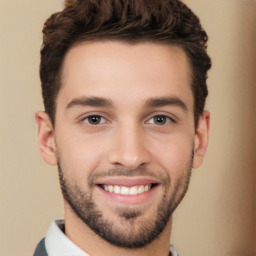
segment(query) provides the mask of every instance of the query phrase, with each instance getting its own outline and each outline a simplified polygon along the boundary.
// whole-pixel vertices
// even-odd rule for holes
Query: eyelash
[[[146,123],[151,124],[159,125],[160,126],[167,125],[171,123],[176,123],[176,120],[168,116],[162,114],[158,114],[151,117]],[[90,115],[86,117],[81,120],[89,125],[94,126],[103,125],[108,122],[108,120],[100,115]],[[161,118],[165,119],[165,122],[162,124],[158,124],[154,122],[156,118]],[[94,124],[89,122],[89,118],[93,118],[100,119],[100,120],[97,124],[97,120]],[[152,120],[154,121],[149,121]]]

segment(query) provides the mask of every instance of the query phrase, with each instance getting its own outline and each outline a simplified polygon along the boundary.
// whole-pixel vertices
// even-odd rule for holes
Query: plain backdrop
[[[256,0],[186,0],[186,2],[199,16],[203,25],[209,34],[209,52],[212,57],[213,67],[209,74],[209,95],[207,106],[211,113],[211,133],[209,149],[203,167],[193,171],[191,186],[186,197],[174,214],[174,223],[171,242],[178,248],[181,256],[256,256],[256,120]],[[47,166],[41,159],[38,152],[36,140],[35,111],[43,109],[38,71],[39,61],[39,54],[42,38],[41,32],[43,24],[48,16],[62,8],[62,0],[0,0],[0,256],[23,256],[32,255],[36,244],[46,233],[49,223],[54,219],[63,218],[63,206],[56,168]]]

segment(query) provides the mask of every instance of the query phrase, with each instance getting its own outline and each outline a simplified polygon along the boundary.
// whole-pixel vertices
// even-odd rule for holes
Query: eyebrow
[[[66,108],[68,109],[77,106],[83,106],[102,107],[113,108],[114,106],[113,102],[109,99],[104,98],[100,97],[88,97],[84,96],[86,97],[77,98],[73,99],[67,106]],[[184,110],[187,111],[188,109],[186,105],[182,100],[177,97],[160,97],[158,98],[152,98],[147,100],[145,104],[145,107],[157,107],[170,106],[175,106],[179,107]]]
[[[113,104],[114,105],[112,101],[108,99],[99,97],[82,97],[80,98],[76,98],[71,101],[67,106],[66,108],[68,109],[77,106],[85,106],[102,107],[113,108]]]
[[[148,99],[145,104],[145,105],[149,107],[157,107],[170,106],[168,105],[180,107],[182,109],[186,111],[188,110],[188,107],[186,105],[180,98],[176,97],[159,97],[161,98],[156,98]]]

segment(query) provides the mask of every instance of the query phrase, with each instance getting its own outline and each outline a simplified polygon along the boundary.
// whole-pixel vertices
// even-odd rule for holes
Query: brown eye
[[[91,125],[95,125],[102,124],[106,122],[106,119],[98,115],[91,115],[93,116],[89,116],[84,119],[84,123],[85,122]]]
[[[164,115],[157,115],[153,117],[147,122],[151,124],[161,125],[165,125],[171,122],[175,122],[174,120],[169,117],[168,117]]]
[[[162,125],[166,123],[167,119],[167,117],[165,116],[157,116],[155,117],[154,118],[154,123],[160,125]]]

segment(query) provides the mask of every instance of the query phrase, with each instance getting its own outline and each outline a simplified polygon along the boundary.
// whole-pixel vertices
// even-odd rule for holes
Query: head
[[[192,167],[200,167],[208,144],[209,113],[203,110],[207,94],[206,77],[211,62],[206,52],[207,35],[202,29],[198,19],[182,2],[174,0],[130,1],[105,0],[101,1],[88,0],[69,3],[64,10],[51,16],[44,25],[44,42],[41,52],[41,66],[40,70],[46,114],[40,111],[37,115],[39,149],[47,164],[58,165],[60,181],[65,203],[66,219],[79,219],[85,224],[84,229],[88,228],[113,245],[126,248],[138,248],[143,247],[170,230],[170,217],[187,191]]]
[[[41,60],[40,73],[45,109],[54,124],[56,107],[56,98],[61,87],[61,72],[64,57],[70,48],[81,42],[86,42],[112,40],[134,44],[142,42],[151,42],[166,45],[174,45],[183,49],[187,56],[191,66],[191,87],[194,98],[194,111],[195,127],[197,124],[199,116],[203,113],[205,102],[208,92],[206,83],[207,73],[211,66],[211,61],[206,51],[208,38],[206,33],[203,29],[198,18],[185,4],[178,0],[151,0],[147,1],[141,0],[124,1],[110,0],[96,1],[98,0],[78,1],[66,1],[66,8],[61,12],[55,13],[46,21],[43,31],[44,35],[43,44],[41,51]]]

